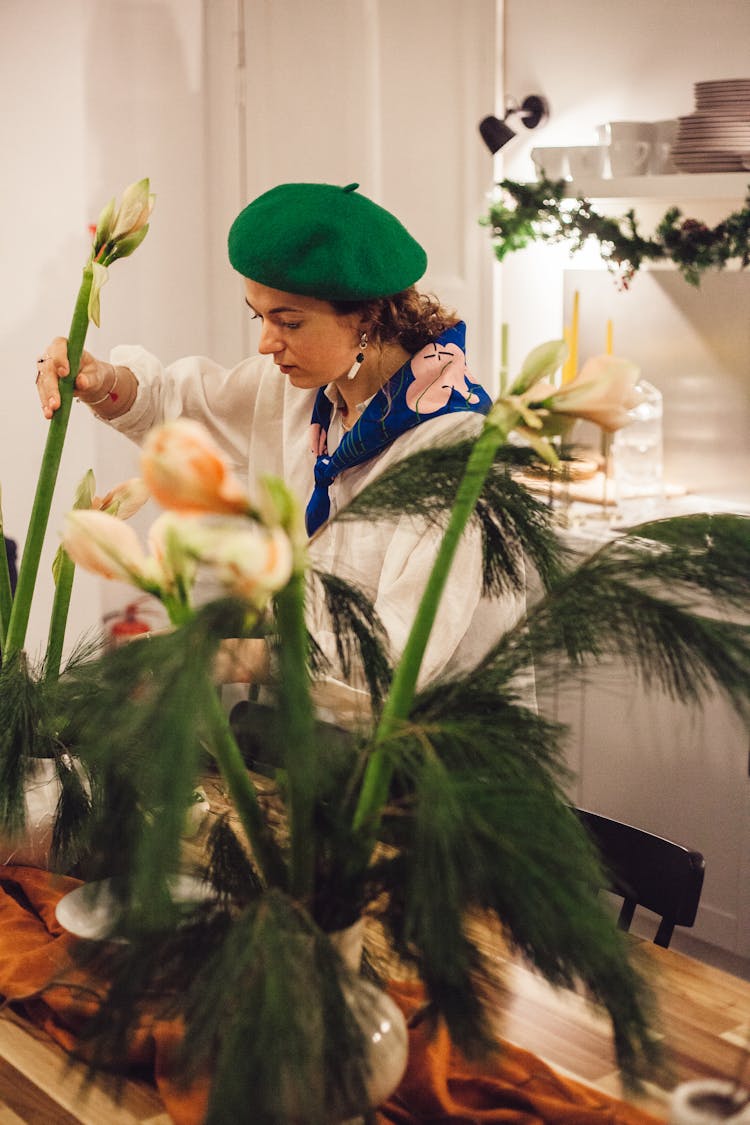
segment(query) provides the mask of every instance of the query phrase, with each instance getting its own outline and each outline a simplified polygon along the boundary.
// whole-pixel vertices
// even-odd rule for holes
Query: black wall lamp
[[[505,115],[502,120],[493,115],[486,116],[479,124],[479,131],[485,143],[492,154],[496,153],[517,134],[506,122],[510,116],[519,116],[527,129],[534,129],[540,124],[546,121],[549,115],[548,103],[543,97],[536,95],[530,95],[519,105],[514,99],[507,102]]]

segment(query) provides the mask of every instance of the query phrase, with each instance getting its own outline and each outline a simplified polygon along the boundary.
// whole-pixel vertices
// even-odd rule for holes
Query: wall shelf
[[[675,200],[735,199],[742,202],[750,189],[750,168],[745,172],[731,172],[633,176],[614,179],[581,179],[569,182],[565,190],[565,197],[608,198],[624,199],[645,198]]]

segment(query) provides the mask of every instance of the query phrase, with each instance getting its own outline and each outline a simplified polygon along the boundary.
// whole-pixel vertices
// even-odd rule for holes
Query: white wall
[[[209,65],[212,110],[211,157],[214,168],[212,187],[212,319],[224,327],[217,348],[234,338],[236,353],[248,349],[247,324],[238,328],[230,289],[221,273],[227,228],[238,208],[237,183],[245,201],[283,181],[359,182],[362,191],[395,213],[428,251],[428,272],[420,284],[460,311],[469,324],[469,362],[478,377],[492,381],[492,255],[478,223],[491,182],[491,162],[477,134],[477,121],[493,108],[496,62],[495,0],[408,0],[243,0],[208,4]],[[239,132],[233,149],[224,126],[234,110],[239,113]]]
[[[505,150],[496,170],[521,179],[531,175],[530,147],[585,140],[598,122],[613,117],[663,117],[690,111],[693,80],[747,73],[750,7],[746,0],[690,0],[577,1],[561,14],[546,0],[409,0],[329,0],[313,5],[295,0],[4,0],[0,10],[0,137],[4,161],[0,200],[6,221],[0,245],[0,341],[6,392],[0,419],[0,478],[7,531],[23,541],[45,432],[33,390],[34,360],[52,334],[66,332],[87,248],[87,227],[107,198],[141,175],[149,175],[158,197],[150,235],[133,259],[115,264],[103,296],[102,329],[90,331],[90,347],[103,353],[116,341],[139,340],[165,358],[200,350],[228,363],[250,346],[246,320],[224,249],[227,226],[240,206],[257,191],[284,178],[360,178],[364,189],[398,212],[426,244],[432,262],[427,282],[466,314],[479,370],[494,377],[497,323],[491,316],[491,246],[475,224],[492,181],[492,161],[476,135],[477,120],[492,108],[495,80],[504,68],[504,91],[519,98],[536,91],[548,96],[553,111],[546,127],[520,135]],[[512,257],[503,272],[503,315],[511,324],[511,354],[514,364],[537,341],[561,331],[563,252],[539,245]],[[74,412],[52,523],[53,532],[80,476],[93,463],[103,489],[136,468],[129,444],[98,425],[82,409]],[[78,575],[70,633],[74,636],[127,594]],[[32,648],[42,643],[51,595],[47,576],[55,541],[46,552],[31,629]],[[505,59],[496,58],[495,10],[505,23]]]
[[[107,199],[146,174],[158,195],[151,233],[133,258],[115,264],[102,295],[102,329],[90,328],[89,348],[105,355],[113,342],[135,338],[167,357],[183,350],[187,325],[195,351],[207,348],[203,276],[205,269],[205,185],[202,3],[196,0],[4,0],[0,8],[0,149],[3,154],[0,206],[4,219],[0,251],[0,354],[4,391],[0,425],[0,476],[6,532],[23,542],[46,431],[34,389],[35,358],[54,334],[66,334],[90,242],[87,229]],[[44,644],[53,588],[49,571],[60,520],[84,471],[94,466],[102,492],[135,470],[130,445],[92,420],[87,409],[74,407],[29,629],[29,650],[36,653]],[[71,640],[97,623],[113,592],[85,574],[77,574],[69,632]]]
[[[110,196],[147,174],[158,197],[149,236],[133,258],[115,264],[102,297],[102,329],[90,329],[88,348],[104,356],[115,342],[140,342],[166,360],[201,351],[229,364],[253,346],[239,284],[226,259],[226,233],[235,214],[253,195],[285,179],[360,180],[363,189],[399,215],[427,247],[431,267],[425,282],[470,321],[470,359],[474,372],[492,379],[492,253],[477,223],[491,179],[491,162],[476,133],[476,122],[492,108],[496,57],[494,0],[324,0],[3,0],[0,11],[0,141],[4,158],[0,203],[7,220],[0,246],[0,346],[7,391],[0,422],[0,472],[7,532],[23,541],[46,428],[33,389],[36,357],[53,334],[66,334],[88,246],[87,227]],[[48,572],[62,515],[84,470],[94,465],[102,491],[135,472],[137,461],[128,442],[75,408],[30,630],[30,649],[44,644],[52,590]],[[133,597],[127,588],[77,575],[69,632],[70,640]],[[135,518],[144,531],[154,510]]]

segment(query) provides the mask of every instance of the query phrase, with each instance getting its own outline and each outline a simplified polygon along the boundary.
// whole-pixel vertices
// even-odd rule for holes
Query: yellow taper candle
[[[508,380],[508,326],[507,322],[503,322],[501,326],[500,374],[500,385],[501,393],[505,391]]]
[[[606,355],[612,355],[613,347],[613,323],[611,319],[607,320],[606,333]]]
[[[569,346],[568,357],[563,367],[562,374],[562,383],[564,384],[574,379],[578,365],[578,338],[579,316],[579,293],[576,289],[573,298],[573,311],[570,329],[564,331],[564,336]]]

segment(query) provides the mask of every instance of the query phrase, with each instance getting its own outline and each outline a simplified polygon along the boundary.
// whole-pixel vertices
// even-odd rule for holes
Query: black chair
[[[703,886],[705,863],[703,855],[676,842],[587,810],[577,808],[576,813],[600,852],[602,863],[609,878],[608,890],[624,899],[618,920],[621,929],[628,931],[637,905],[657,914],[661,920],[653,942],[665,948],[670,943],[675,925],[690,927],[694,924]]]

